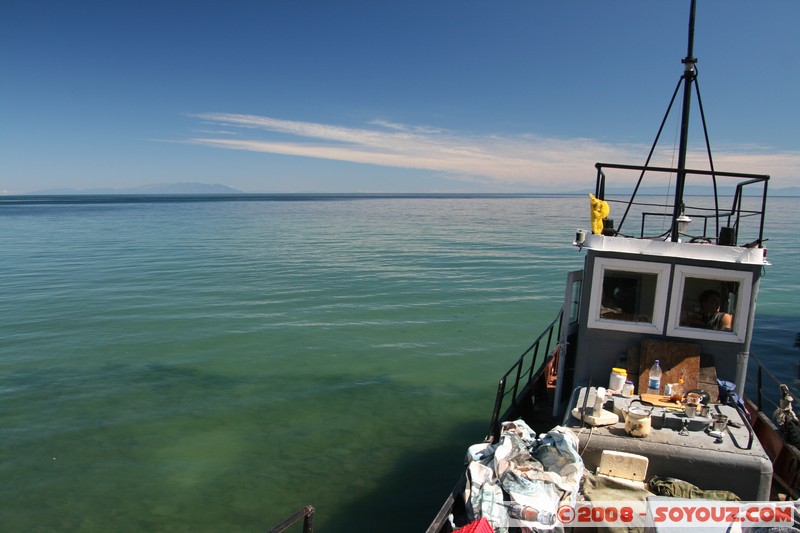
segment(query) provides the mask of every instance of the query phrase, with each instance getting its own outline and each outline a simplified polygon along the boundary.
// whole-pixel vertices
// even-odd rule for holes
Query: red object
[[[483,517],[475,521],[454,531],[454,533],[494,533],[494,531],[486,517]]]

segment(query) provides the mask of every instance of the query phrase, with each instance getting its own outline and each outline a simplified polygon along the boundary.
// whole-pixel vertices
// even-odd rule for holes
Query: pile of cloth
[[[557,526],[556,513],[562,504],[575,505],[580,481],[584,471],[584,464],[577,451],[578,439],[568,428],[557,426],[548,432],[537,437],[530,427],[522,420],[503,423],[499,440],[493,444],[485,443],[471,446],[467,455],[467,481],[464,497],[470,521],[486,516],[496,533],[506,533],[509,527],[532,530],[552,530]]]

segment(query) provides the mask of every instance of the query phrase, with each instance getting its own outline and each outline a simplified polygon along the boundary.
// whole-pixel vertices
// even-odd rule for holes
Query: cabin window
[[[744,342],[751,289],[751,273],[698,267],[676,266],[672,297],[673,304],[668,326],[668,334],[693,338],[713,339],[732,342]]]
[[[652,263],[600,258],[596,260],[593,276],[592,295],[588,327],[652,333],[660,333],[663,327],[666,302],[669,268],[669,264]]]
[[[572,280],[572,285],[570,293],[569,306],[569,324],[573,324],[577,323],[579,318],[580,296],[582,285],[582,280]]]
[[[603,291],[600,312],[600,318],[630,322],[652,322],[657,275],[648,273],[640,273],[612,270],[606,270],[603,279]]]

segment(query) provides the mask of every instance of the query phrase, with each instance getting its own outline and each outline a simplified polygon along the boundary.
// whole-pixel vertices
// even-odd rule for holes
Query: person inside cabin
[[[600,317],[608,319],[630,321],[634,307],[635,293],[635,287],[630,286],[630,281],[623,278],[609,276],[604,282],[603,288],[604,288],[601,308]]]
[[[702,326],[711,329],[727,331],[732,331],[733,317],[731,314],[721,311],[721,305],[722,299],[718,291],[710,289],[705,291],[699,296],[699,300],[702,310]]]

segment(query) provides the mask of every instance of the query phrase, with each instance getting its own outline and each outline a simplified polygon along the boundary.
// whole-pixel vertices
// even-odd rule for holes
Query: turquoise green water
[[[586,198],[519,198],[415,198],[297,201],[179,202],[0,206],[0,325],[0,524],[9,531],[264,531],[305,504],[316,506],[316,532],[423,530],[458,476],[466,445],[485,436],[498,377],[556,314],[564,294],[564,271],[581,267],[583,256],[570,245],[576,227],[588,227]],[[779,198],[773,200],[768,224],[770,268],[762,285],[757,328],[769,334],[754,342],[753,351],[794,372],[798,351],[791,346],[798,331],[798,283],[792,273],[798,258],[789,216],[800,200]]]

